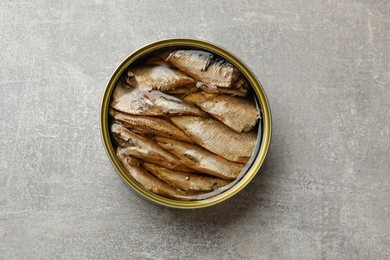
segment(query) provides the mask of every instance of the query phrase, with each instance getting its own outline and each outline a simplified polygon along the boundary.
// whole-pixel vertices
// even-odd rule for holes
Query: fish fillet
[[[239,133],[243,132],[247,132],[251,130],[255,125],[259,117],[259,112],[254,102],[247,99],[242,98],[223,95],[209,94],[202,92],[192,94],[188,95],[184,98],[185,101],[196,104],[198,106],[203,110],[211,115],[215,118]]]
[[[165,91],[173,89],[193,83],[194,83],[194,79],[188,76],[177,69],[159,65],[155,66],[148,66],[129,68],[126,79],[126,84],[132,87],[137,88],[143,91],[156,90]]]
[[[207,119],[191,116],[176,116],[170,118],[173,123],[181,129],[192,139],[199,145],[212,152],[228,160],[236,162],[245,163],[247,162],[252,154],[256,144],[257,139],[257,135],[255,132],[243,133],[238,133],[221,123],[213,119]]]
[[[161,148],[161,146],[157,145],[153,140],[147,139],[137,134],[136,134],[117,123],[114,123],[111,128],[112,133],[115,139],[119,145],[123,147],[119,152],[125,156],[130,156],[168,168],[173,169],[188,171],[188,168],[182,166],[178,159],[173,155],[166,150]]]
[[[162,147],[179,158],[183,165],[194,170],[198,172],[207,174],[222,178],[228,180],[232,180],[236,178],[244,167],[244,165],[242,164],[229,161],[202,148],[195,145],[190,144],[166,138],[162,137],[156,137],[157,143]]]
[[[175,171],[153,164],[149,163],[143,163],[144,168],[153,174],[158,178],[174,186],[187,191],[189,190],[196,191],[210,191],[215,190],[228,184],[229,182],[225,180],[218,178],[206,176],[183,172]]]
[[[212,54],[208,52],[196,50],[174,50],[176,51],[162,53],[159,57],[170,63],[182,71],[186,73],[199,81],[215,85],[221,87],[229,88],[233,86],[239,75],[239,71],[231,64],[221,59],[216,57]]]
[[[122,164],[125,168],[130,176],[132,177],[147,190],[156,194],[161,195],[167,197],[176,198],[176,196],[180,196],[184,194],[183,193],[171,186],[155,177],[144,169],[139,166],[139,162],[133,158],[123,156],[119,151],[118,157]]]
[[[131,89],[126,87],[119,81],[116,86],[112,96],[111,107],[119,111],[126,113],[137,115],[162,116],[171,115],[183,115],[185,114],[201,116],[206,116],[206,114],[201,110],[190,104],[186,103],[179,99],[156,90],[145,92],[135,88]]]
[[[128,128],[134,129],[138,132],[145,134],[157,135],[170,138],[187,142],[193,142],[183,131],[171,123],[164,119],[155,117],[143,116],[132,115],[120,112],[110,108],[109,111],[110,115],[116,120],[121,122],[122,125]]]

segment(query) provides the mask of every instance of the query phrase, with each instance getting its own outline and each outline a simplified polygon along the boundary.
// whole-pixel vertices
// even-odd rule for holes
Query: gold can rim
[[[237,57],[225,49],[212,43],[201,40],[186,38],[171,38],[157,41],[140,48],[125,58],[115,70],[108,82],[103,96],[101,108],[101,134],[106,152],[112,164],[118,173],[126,183],[145,199],[160,205],[173,208],[188,209],[202,208],[214,205],[226,200],[241,191],[253,178],[256,175],[264,161],[270,145],[271,135],[271,114],[269,104],[264,90],[260,82],[251,70]],[[182,201],[170,199],[157,195],[145,189],[128,175],[116,155],[110,137],[108,122],[108,110],[112,92],[119,77],[130,64],[145,55],[163,48],[176,47],[181,46],[198,48],[207,50],[220,56],[226,59],[242,72],[248,80],[254,91],[259,101],[262,114],[262,137],[261,144],[253,163],[244,176],[236,184],[226,191],[214,197],[203,200],[195,201]]]

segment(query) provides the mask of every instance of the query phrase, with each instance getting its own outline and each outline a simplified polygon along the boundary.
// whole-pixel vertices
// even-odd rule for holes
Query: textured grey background
[[[295,1],[200,1],[67,1],[1,1],[0,6],[0,236],[0,259],[107,258],[208,259],[390,259],[390,67],[390,4],[386,1]],[[259,77],[267,93],[273,113],[273,139],[269,154],[260,173],[246,189],[225,203],[211,208],[188,211],[173,210],[153,205],[137,197],[119,178],[106,156],[99,134],[99,109],[106,82],[120,61],[133,51],[147,43],[167,37],[194,37],[222,45],[243,59]]]

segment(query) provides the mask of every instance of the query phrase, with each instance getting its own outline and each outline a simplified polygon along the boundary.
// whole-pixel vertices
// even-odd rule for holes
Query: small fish
[[[162,53],[158,56],[199,81],[218,86],[228,88],[233,87],[235,82],[239,76],[239,71],[226,61],[215,56],[209,52],[197,50],[174,50],[176,51]]]
[[[175,68],[172,68],[165,66],[158,65],[156,66],[146,66],[129,68],[127,74],[127,78],[125,76],[126,84],[134,88],[138,88],[143,91],[156,90],[165,91],[173,89],[184,86],[189,84],[194,83],[194,79],[188,76]]]
[[[162,181],[157,178],[151,174],[141,167],[140,168],[139,163],[135,158],[127,157],[120,153],[120,147],[117,153],[118,157],[122,164],[125,168],[130,176],[132,177],[147,190],[154,193],[165,197],[176,198],[183,195],[183,193],[173,187]]]
[[[123,147],[119,152],[125,156],[131,156],[139,159],[145,161],[151,162],[167,168],[181,170],[185,171],[189,171],[188,168],[182,166],[176,157],[160,146],[153,141],[154,140],[147,139],[137,134],[136,134],[117,123],[114,123],[111,128],[111,131],[115,139],[119,145]]]
[[[144,168],[153,174],[158,178],[173,186],[177,187],[186,191],[190,190],[193,191],[212,191],[222,187],[228,184],[229,182],[225,180],[218,178],[206,176],[199,175],[190,173],[175,171],[153,164],[149,163],[143,163]]]
[[[159,116],[174,115],[184,115],[186,114],[200,116],[207,116],[206,113],[192,105],[184,102],[180,99],[163,93],[159,91],[155,90],[145,92],[137,88],[130,89],[124,86],[119,80],[112,95],[111,107],[119,111],[126,113],[137,115]]]
[[[259,112],[254,102],[247,99],[242,98],[223,95],[209,94],[202,92],[192,94],[188,95],[183,99],[188,102],[196,104],[198,106],[203,110],[232,129],[239,133],[243,132],[247,132],[253,129],[257,122],[259,118]]]
[[[134,132],[138,132],[144,134],[148,134],[157,135],[170,138],[187,142],[193,142],[184,132],[171,123],[164,119],[156,117],[132,115],[120,112],[110,108],[109,111],[110,115],[116,120],[121,122],[121,124],[127,128],[133,129]]]
[[[253,132],[245,133],[238,133],[221,123],[213,119],[208,119],[191,116],[176,116],[169,119],[181,129],[193,140],[199,145],[208,150],[228,160],[241,163],[246,163],[251,156],[255,147],[257,139],[257,133]]]
[[[162,147],[179,158],[182,163],[185,167],[190,168],[198,172],[207,174],[222,178],[228,180],[233,180],[237,178],[244,166],[243,164],[232,162],[227,160],[204,149],[195,145],[190,144],[166,138],[162,137],[156,137],[157,143]]]

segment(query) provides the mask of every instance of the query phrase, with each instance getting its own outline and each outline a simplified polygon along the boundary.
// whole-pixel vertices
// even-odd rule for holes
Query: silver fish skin
[[[208,115],[200,109],[190,104],[183,102],[181,99],[168,95],[156,90],[150,91],[142,91],[136,88],[131,89],[124,86],[119,80],[112,95],[112,100],[110,106],[116,110],[126,113],[136,115],[156,116],[179,115],[194,115],[203,117]]]
[[[181,129],[193,140],[199,145],[208,150],[226,159],[234,162],[245,163],[248,161],[252,154],[256,145],[257,139],[257,133],[252,131],[247,133],[238,133],[214,119],[209,119],[191,116],[177,116],[169,118],[175,125]]]
[[[126,170],[128,174],[132,177],[141,185],[147,190],[156,194],[166,197],[174,198],[178,198],[177,196],[181,197],[184,193],[177,189],[160,180],[148,172],[140,166],[138,161],[131,157],[127,157],[119,152],[117,152],[118,158]]]
[[[114,138],[121,147],[123,147],[119,152],[125,156],[129,156],[134,157],[138,159],[160,165],[167,168],[180,170],[185,171],[189,171],[189,169],[182,166],[177,157],[176,157],[151,140],[134,133],[118,123],[114,123],[111,127],[111,131]]]
[[[146,66],[134,67],[128,69],[127,75],[125,78],[126,84],[134,88],[138,88],[143,91],[157,90],[164,91],[170,90],[190,84],[195,83],[194,79],[190,77],[178,70],[178,69],[160,65],[154,65],[150,66]]]
[[[138,132],[144,134],[148,134],[157,135],[170,138],[187,142],[193,142],[185,133],[170,122],[165,119],[157,117],[143,116],[132,115],[117,111],[111,108],[110,107],[109,113],[114,119],[118,121],[127,128],[131,129],[135,132]]]
[[[247,99],[225,95],[210,94],[203,92],[199,92],[192,94],[188,95],[183,99],[190,103],[194,103],[204,111],[208,113],[215,118],[237,132],[248,132],[253,129],[257,122],[259,118],[259,112],[254,102]]]
[[[160,179],[171,185],[179,188],[186,191],[190,190],[193,191],[212,191],[227,185],[229,181],[218,178],[202,175],[191,173],[176,171],[171,170],[154,164],[148,163],[143,163],[144,168]]]
[[[159,145],[180,159],[180,160],[185,167],[192,169],[197,172],[206,174],[218,177],[224,179],[228,180],[232,180],[236,179],[244,167],[244,164],[229,161],[202,148],[195,145],[182,142],[174,140],[167,138],[160,137],[156,137],[156,140]]]
[[[234,66],[225,60],[219,59],[209,52],[197,50],[176,50],[169,52],[164,52],[158,56],[166,61],[197,80],[203,82],[221,87],[229,88],[234,87],[234,83],[238,80],[240,73]]]

